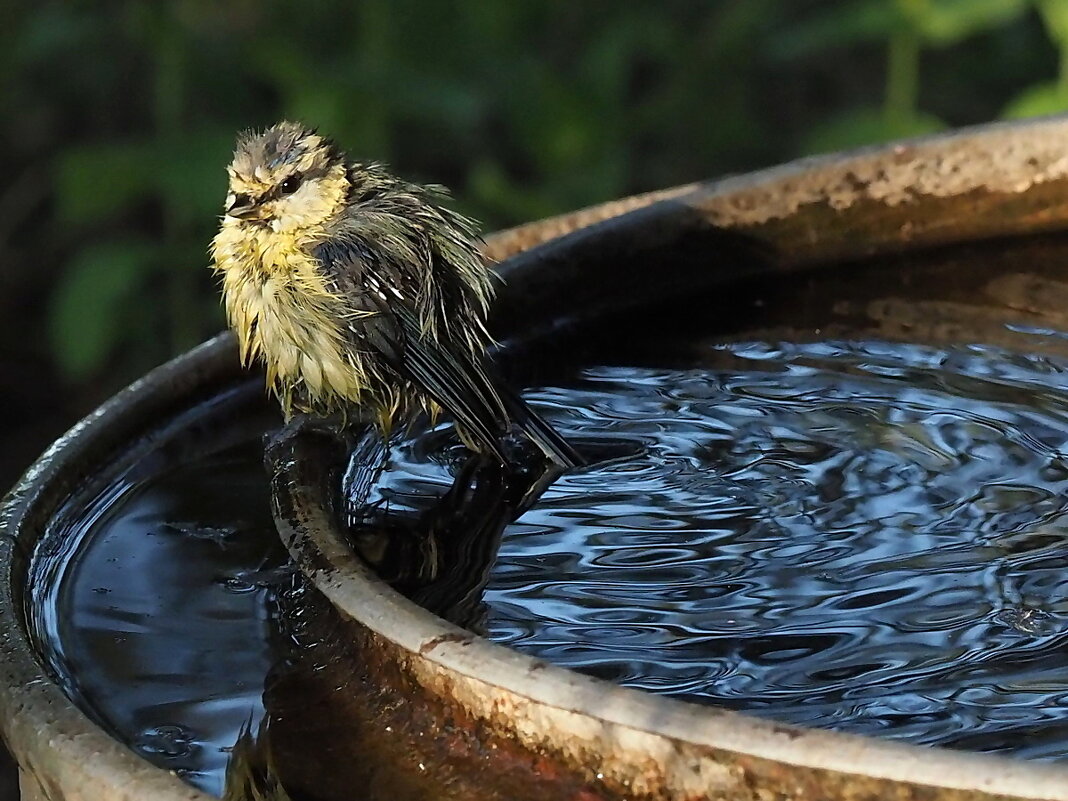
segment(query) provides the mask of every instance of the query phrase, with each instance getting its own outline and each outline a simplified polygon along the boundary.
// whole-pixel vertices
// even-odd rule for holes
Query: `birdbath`
[[[721,332],[750,330],[749,317],[800,303],[812,330],[862,319],[889,337],[949,340],[967,331],[966,320],[1010,310],[1050,329],[1065,330],[1064,313],[1044,301],[1058,282],[1028,283],[1029,263],[1063,254],[1068,207],[1068,120],[1053,119],[987,127],[851,153],[804,160],[766,171],[667,190],[520,227],[488,239],[487,254],[500,261],[505,283],[490,319],[507,369],[533,381],[557,360],[581,362],[617,345],[631,319],[699,318],[702,297],[753,297],[753,286],[769,287],[759,305],[712,323]],[[341,647],[332,657],[347,677],[346,694],[331,696],[315,675],[300,675],[302,697],[323,715],[353,758],[301,752],[302,728],[280,726],[277,749],[302,759],[283,762],[282,778],[296,793],[315,794],[318,782],[362,786],[379,797],[582,799],[1068,799],[1068,769],[1062,765],[918,746],[813,729],[663,698],[569,671],[494,643],[446,622],[408,600],[368,569],[342,531],[318,446],[296,438],[274,454],[272,507],[278,532],[309,583],[306,599],[312,637],[321,625]],[[210,797],[135,755],[74,703],[45,666],[27,624],[27,576],[50,543],[49,524],[66,501],[116,456],[145,446],[147,434],[242,380],[232,339],[224,335],[163,366],[119,394],[61,438],[28,472],[4,502],[0,546],[0,716],[4,738],[20,764],[24,798],[201,799]],[[911,296],[901,287],[922,282],[953,265],[955,280],[929,284],[936,297]],[[969,275],[968,259],[989,262]],[[336,686],[337,675],[324,670],[321,681]]]

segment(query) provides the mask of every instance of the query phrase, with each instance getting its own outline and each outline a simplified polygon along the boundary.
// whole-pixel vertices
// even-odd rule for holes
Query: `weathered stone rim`
[[[666,798],[691,798],[707,778],[705,791],[728,798],[757,797],[765,789],[775,797],[808,797],[803,786],[789,792],[784,781],[753,774],[753,760],[800,768],[838,778],[822,798],[880,798],[891,791],[905,798],[991,798],[1068,799],[1068,766],[916,746],[840,733],[803,729],[636,692],[552,666],[474,636],[439,619],[401,597],[362,566],[328,519],[306,508],[294,525],[278,520],[283,537],[313,583],[342,614],[405,652],[405,666],[431,692],[447,693],[476,719],[490,719],[496,709],[508,708],[519,736],[532,748],[587,751],[590,744],[604,748],[589,764],[636,791],[646,777],[613,748],[629,739],[663,754],[685,754],[688,764],[669,767],[657,778],[665,784],[642,789]],[[790,269],[832,258],[855,258],[973,239],[1063,229],[1067,220],[1063,209],[1028,208],[1025,195],[1039,187],[1068,188],[1068,121],[1058,118],[1019,124],[1003,124],[838,156],[808,159],[755,174],[671,190],[657,195],[653,204],[589,226],[521,254],[512,270],[560,259],[613,235],[637,244],[670,236],[673,219],[692,226],[694,210],[708,224],[745,232],[779,251],[777,266]],[[861,243],[781,225],[805,209],[865,213],[883,206],[893,224]],[[953,230],[939,226],[937,221],[898,227],[896,219],[923,218],[928,205],[981,195],[976,213]]]

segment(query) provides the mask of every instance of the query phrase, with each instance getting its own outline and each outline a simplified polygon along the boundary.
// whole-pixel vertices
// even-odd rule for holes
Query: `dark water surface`
[[[51,553],[39,553],[31,589],[31,619],[48,658],[68,693],[99,723],[154,764],[175,771],[200,788],[219,794],[230,751],[243,725],[255,728],[263,714],[264,678],[281,653],[272,618],[272,587],[286,579],[286,557],[271,520],[266,476],[262,462],[261,432],[275,424],[275,414],[264,412],[260,387],[227,395],[177,421],[75,496],[53,523],[49,541],[63,544]]]
[[[621,684],[695,702],[717,704],[793,723],[1038,759],[1064,758],[1068,747],[1068,359],[981,346],[928,346],[875,341],[828,341],[811,343],[745,342],[707,347],[699,369],[587,368],[570,387],[543,389],[529,396],[562,433],[590,448],[612,444],[637,452],[564,477],[548,490],[536,508],[508,528],[486,591],[488,637],[532,655]],[[422,504],[452,479],[432,441],[405,448],[381,490],[397,510]]]
[[[484,596],[483,626],[491,639],[570,668],[670,697],[722,705],[789,722],[1038,759],[1065,758],[1068,744],[1068,348],[1056,332],[1030,329],[1019,334],[1037,356],[999,346],[906,344],[873,338],[799,342],[773,339],[689,347],[686,367],[593,367],[527,397],[565,434],[587,451],[616,456],[556,481],[535,507],[507,529]],[[73,697],[105,727],[148,759],[217,794],[237,734],[262,717],[265,682],[286,653],[275,604],[292,576],[270,518],[260,435],[277,423],[254,388],[232,392],[173,421],[76,494],[55,521],[35,564],[30,615],[47,657]],[[425,508],[454,480],[456,441],[441,427],[399,448],[374,497],[401,521],[406,509]]]

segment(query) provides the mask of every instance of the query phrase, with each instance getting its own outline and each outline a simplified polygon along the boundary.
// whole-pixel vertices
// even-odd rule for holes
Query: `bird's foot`
[[[266,462],[270,463],[272,454],[277,452],[284,445],[294,439],[311,435],[326,437],[347,444],[351,436],[343,418],[339,414],[325,417],[304,413],[298,413],[293,416],[280,428],[265,433],[263,439]]]
[[[381,508],[384,504],[388,512],[388,497],[369,504],[368,498],[388,464],[389,454],[388,443],[377,430],[367,426],[350,450],[347,467],[343,483],[345,496],[346,512],[350,525],[369,522],[377,517]]]

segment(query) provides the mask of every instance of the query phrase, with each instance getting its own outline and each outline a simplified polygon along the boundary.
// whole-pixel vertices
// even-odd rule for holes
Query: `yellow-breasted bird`
[[[384,434],[422,409],[433,416],[441,407],[454,417],[461,437],[472,450],[509,462],[503,439],[516,428],[561,468],[579,465],[582,458],[495,375],[485,352],[491,340],[483,322],[492,296],[491,275],[479,252],[474,222],[440,205],[443,189],[401,181],[378,164],[350,162],[332,141],[297,123],[281,122],[261,133],[241,134],[229,169],[229,192],[220,231],[211,245],[215,271],[220,274],[229,323],[238,335],[242,361],[263,360],[268,384],[278,398],[288,420],[297,411],[324,417],[356,408],[370,412]]]

